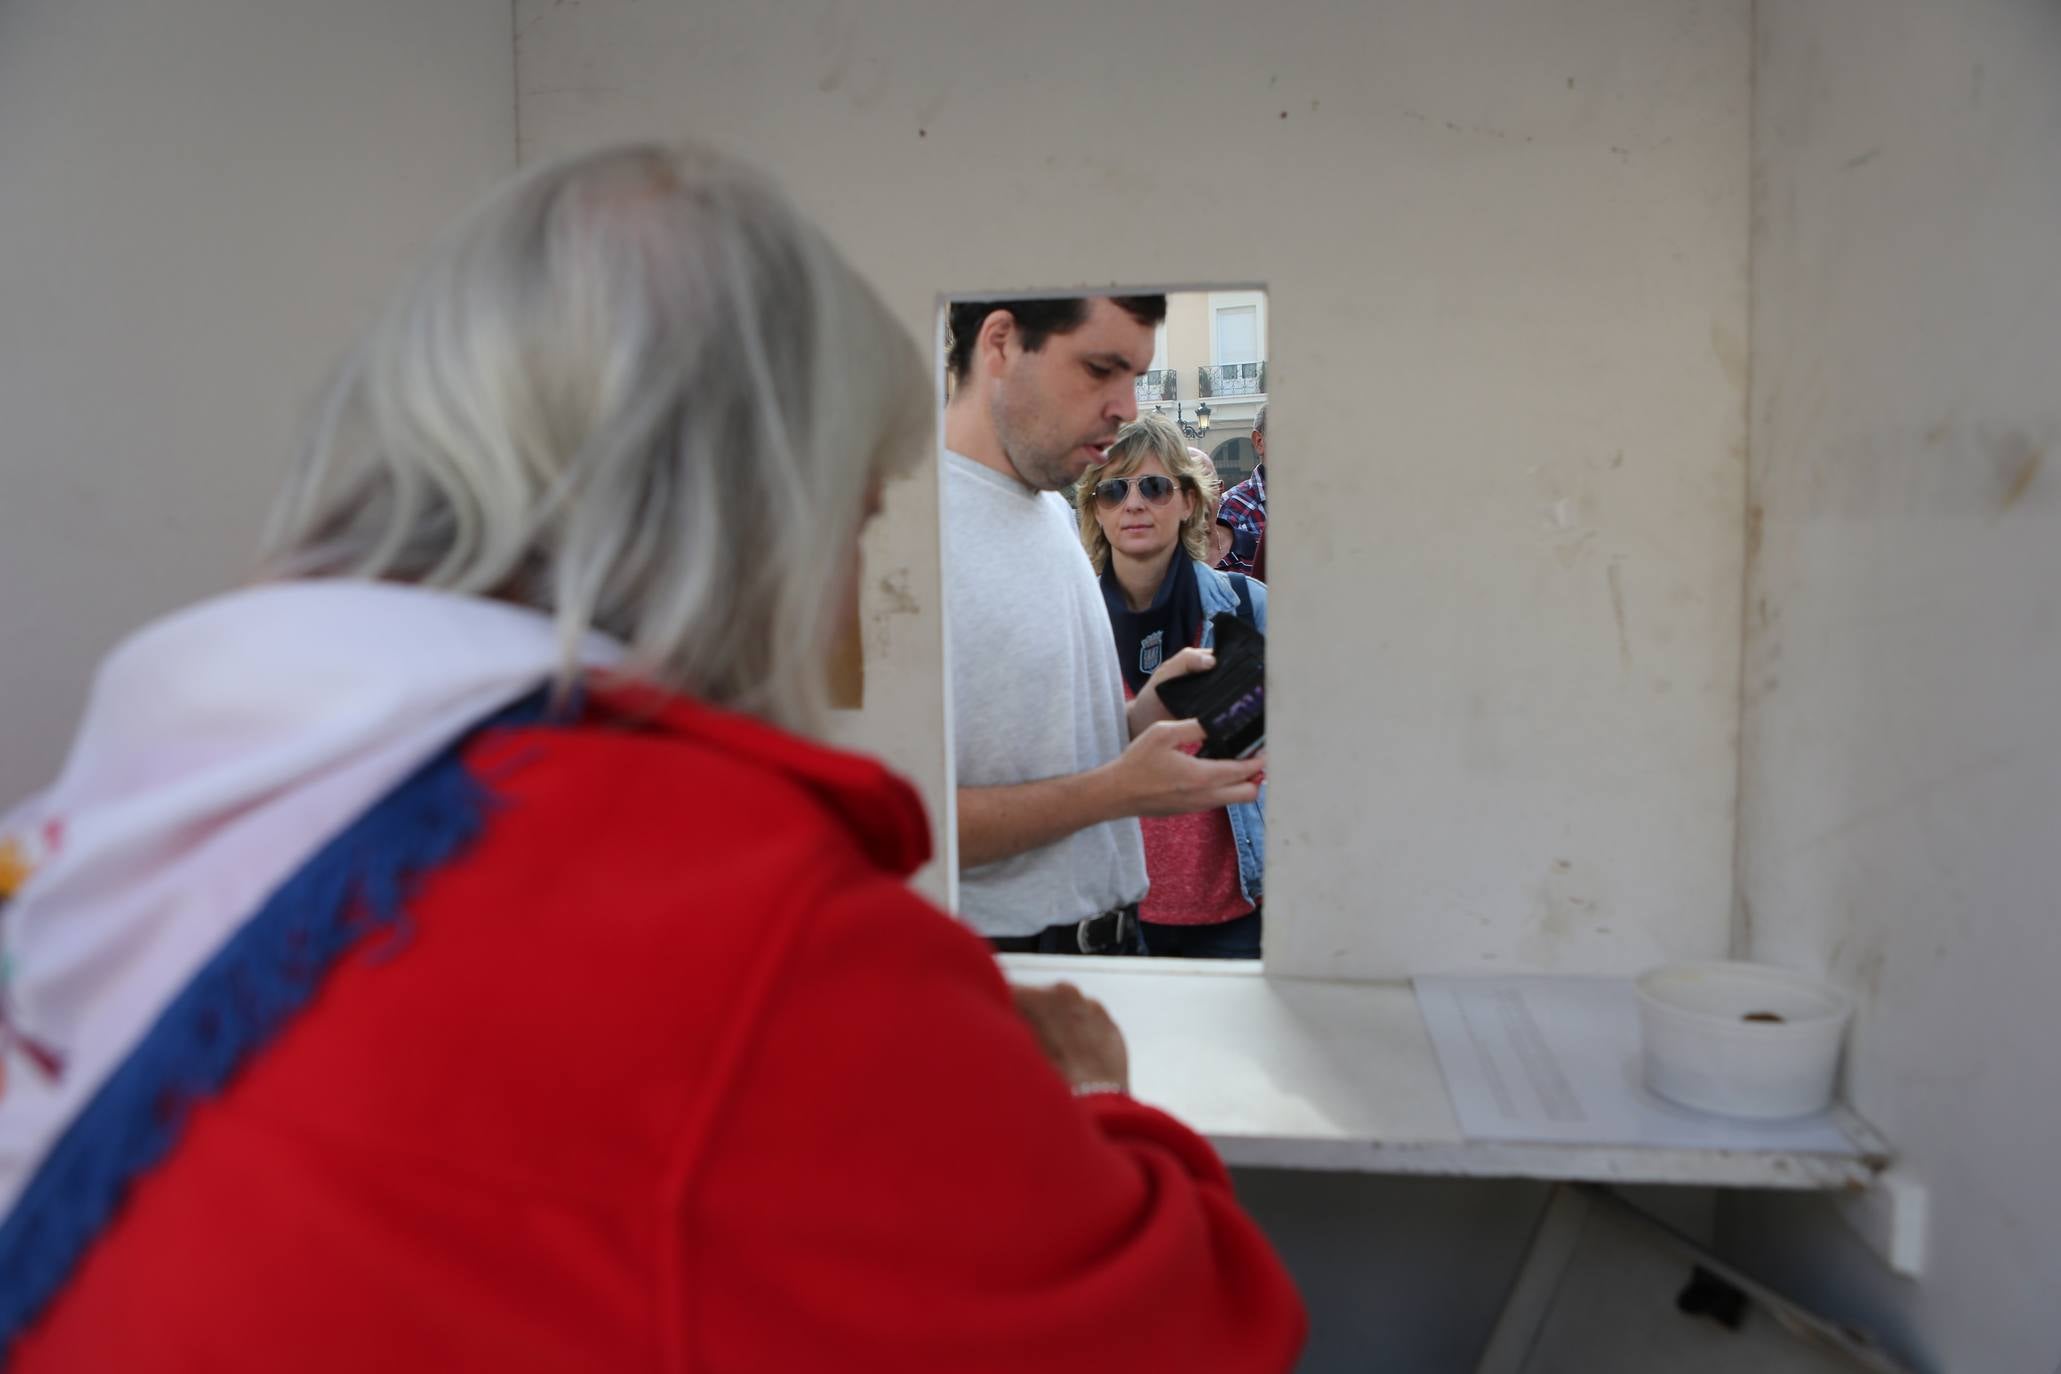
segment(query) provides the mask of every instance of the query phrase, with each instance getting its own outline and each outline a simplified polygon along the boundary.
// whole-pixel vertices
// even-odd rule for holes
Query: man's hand
[[[1257,800],[1265,762],[1264,754],[1238,760],[1209,760],[1195,757],[1191,751],[1206,738],[1200,722],[1187,720],[1157,722],[1141,733],[1109,768],[1122,801],[1119,814],[1145,816],[1179,815]]]
[[[1257,800],[1265,757],[1229,761],[1197,759],[1192,752],[1205,738],[1199,722],[1167,720],[1157,692],[1158,682],[1214,666],[1214,654],[1191,647],[1164,664],[1130,706],[1133,736],[1129,747],[1115,760],[1086,772],[1008,785],[959,788],[956,794],[960,866],[964,869],[994,862],[1049,845],[1093,824],[1134,816],[1183,814]],[[1140,725],[1140,707],[1148,713]]]
[[[1070,1086],[1108,1083],[1128,1091],[1128,1063],[1126,1047],[1120,1030],[1101,1004],[1085,996],[1071,983],[1062,982],[1048,988],[1010,987],[1018,1011],[1030,1025],[1046,1056]]]
[[[1156,723],[1170,719],[1171,715],[1160,699],[1158,689],[1161,684],[1172,679],[1213,669],[1217,663],[1213,650],[1189,646],[1162,663],[1127,707],[1127,718],[1131,737],[1135,739]]]

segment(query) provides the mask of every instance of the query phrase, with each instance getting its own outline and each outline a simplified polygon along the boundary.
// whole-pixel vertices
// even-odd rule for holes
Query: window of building
[[[1216,313],[1217,352],[1219,365],[1257,364],[1260,360],[1258,312],[1256,305],[1219,307]]]

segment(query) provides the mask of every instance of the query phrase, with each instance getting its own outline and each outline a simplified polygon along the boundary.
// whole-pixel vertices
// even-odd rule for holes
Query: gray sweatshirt
[[[1074,513],[1056,493],[1036,492],[958,453],[945,453],[944,576],[957,786],[964,788],[1021,783],[1087,771],[1116,759],[1128,742],[1124,691],[1103,596],[1080,541]],[[1135,817],[1090,826],[1051,845],[960,873],[960,915],[986,936],[1025,936],[1139,900],[1148,890],[1142,836]]]

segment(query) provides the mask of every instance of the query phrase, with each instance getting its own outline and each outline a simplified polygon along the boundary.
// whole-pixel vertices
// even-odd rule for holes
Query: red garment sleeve
[[[1290,1369],[1307,1332],[1303,1307],[1273,1250],[1234,1198],[1227,1173],[1206,1141],[1161,1112],[1116,1095],[1074,1099],[1016,1012],[986,945],[898,885],[882,880],[844,894],[813,913],[730,1065],[719,1108],[683,1142],[674,1203],[679,1251],[669,1304],[679,1367],[698,1371],[831,1369],[1000,1374],[1137,1374],[1151,1370],[1280,1371]]]

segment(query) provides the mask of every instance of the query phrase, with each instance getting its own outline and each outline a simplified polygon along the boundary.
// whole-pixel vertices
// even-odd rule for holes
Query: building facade
[[[1140,413],[1157,411],[1180,424],[1194,446],[1209,454],[1226,489],[1251,475],[1257,456],[1249,439],[1255,418],[1267,399],[1268,320],[1265,292],[1250,290],[1176,293],[1168,296],[1168,316],[1158,330],[1152,368],[1136,382]]]

